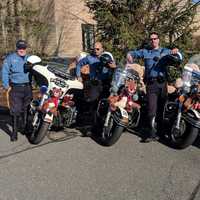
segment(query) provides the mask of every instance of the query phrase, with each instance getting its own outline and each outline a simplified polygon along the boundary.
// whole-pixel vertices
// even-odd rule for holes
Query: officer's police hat
[[[16,43],[16,49],[26,49],[27,47],[27,42],[24,40],[18,40]]]

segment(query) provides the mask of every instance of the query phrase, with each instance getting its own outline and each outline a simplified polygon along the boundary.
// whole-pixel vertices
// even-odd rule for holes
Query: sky
[[[196,3],[200,1],[200,0],[191,0],[195,3]]]

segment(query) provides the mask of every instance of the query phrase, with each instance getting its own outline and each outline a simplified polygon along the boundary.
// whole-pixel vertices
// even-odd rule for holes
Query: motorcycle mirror
[[[27,62],[32,63],[30,64],[35,64],[41,62],[41,58],[40,57],[35,55],[32,55],[28,57]]]

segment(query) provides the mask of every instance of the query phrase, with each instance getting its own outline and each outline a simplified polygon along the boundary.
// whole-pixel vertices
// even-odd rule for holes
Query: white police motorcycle
[[[58,126],[69,127],[76,121],[77,110],[75,104],[74,98],[74,94],[78,91],[82,91],[83,87],[82,83],[65,71],[50,65],[41,65],[41,59],[37,56],[33,55],[28,58],[27,63],[24,68],[25,71],[30,71],[35,78],[36,82],[38,82],[40,87],[40,91],[38,97],[34,98],[30,104],[30,108],[28,112],[28,117],[26,125],[26,131],[29,142],[33,144],[38,144],[43,140],[51,126],[58,123]]]
[[[200,126],[200,55],[194,55],[188,62],[184,67],[183,72],[182,78],[177,83],[177,95],[174,101],[167,101],[165,107],[163,115],[163,120],[167,138],[169,139],[170,144],[174,147],[179,149],[183,149],[193,144],[197,138],[199,134]]]

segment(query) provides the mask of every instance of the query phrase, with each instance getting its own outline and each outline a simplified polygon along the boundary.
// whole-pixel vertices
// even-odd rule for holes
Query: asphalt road
[[[139,142],[140,138],[134,134],[124,133],[117,144],[111,147],[103,147],[98,144],[89,137],[82,137],[80,133],[73,130],[68,131],[65,140],[55,142],[46,138],[42,144],[36,146],[29,144],[25,136],[19,134],[19,139],[16,143],[11,143],[7,134],[9,127],[6,116],[1,116],[0,121],[0,200],[200,200],[200,150],[198,145],[189,147],[185,150],[175,150],[170,148],[163,144],[156,142],[145,144]]]

